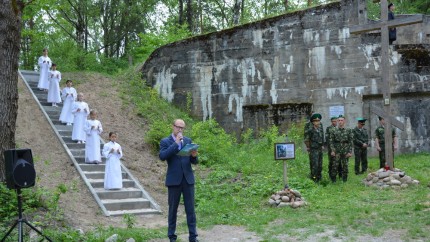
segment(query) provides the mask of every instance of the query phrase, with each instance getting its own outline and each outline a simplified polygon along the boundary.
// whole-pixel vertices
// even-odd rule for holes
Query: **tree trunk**
[[[284,0],[284,3],[285,11],[288,11],[289,3],[289,1],[288,0]]]
[[[189,31],[193,33],[194,32],[193,29],[194,31],[193,24],[193,13],[192,0],[187,0],[187,19],[188,27]]]
[[[0,144],[0,181],[5,181],[5,170],[4,151],[8,149],[15,149],[15,134],[18,105],[18,90],[17,86],[18,76],[18,62],[19,58],[22,17],[22,12],[24,5],[22,1],[14,0],[1,0],[0,17],[0,87]]]
[[[233,10],[233,25],[237,25],[239,24],[240,16],[241,4],[241,0],[235,0],[235,2]]]
[[[307,6],[310,7],[312,4],[312,0],[308,0],[307,2]]]
[[[179,8],[179,16],[178,21],[179,25],[182,25],[183,23],[183,0],[179,0],[178,6]]]

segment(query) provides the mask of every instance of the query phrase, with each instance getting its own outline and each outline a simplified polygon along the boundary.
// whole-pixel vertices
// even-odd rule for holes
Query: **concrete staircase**
[[[123,182],[123,188],[119,190],[105,190],[103,187],[104,183],[105,163],[104,157],[102,163],[97,165],[93,164],[87,164],[84,162],[85,152],[85,144],[78,144],[71,140],[72,126],[66,126],[59,121],[59,117],[62,107],[61,103],[58,107],[53,107],[47,101],[47,93],[38,89],[37,85],[39,77],[39,73],[31,71],[25,71],[21,70],[19,73],[35,99],[59,139],[65,150],[70,157],[77,170],[103,212],[107,216],[117,216],[125,214],[159,214],[161,211],[159,206],[144,189],[125,166],[121,163]],[[101,150],[104,143],[102,139]]]

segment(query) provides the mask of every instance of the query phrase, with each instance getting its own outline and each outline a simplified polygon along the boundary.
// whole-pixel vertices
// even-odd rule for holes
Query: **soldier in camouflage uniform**
[[[328,153],[328,162],[329,160],[328,169],[330,175],[331,169],[335,161],[333,156],[331,156],[331,150],[329,144],[330,135],[336,128],[337,130],[337,118],[339,117],[331,117],[331,125],[326,128],[325,137],[325,142],[327,147]]]
[[[323,130],[320,126],[321,114],[316,113],[311,116],[310,121],[311,119],[312,126],[307,129],[304,136],[304,141],[306,145],[307,149],[309,153],[310,167],[310,175],[311,179],[315,182],[319,182],[321,179],[323,155],[324,135]]]
[[[375,144],[376,148],[379,152],[380,168],[381,168],[385,167],[386,163],[385,156],[385,143],[384,130],[385,120],[381,117],[379,117],[380,125],[375,131]],[[393,145],[393,159],[394,157],[394,152],[397,148],[397,138],[396,133],[394,128],[392,129]]]
[[[364,128],[365,122],[367,119],[362,118],[358,118],[357,121],[358,121],[357,126],[353,129],[354,143],[355,167],[354,165],[355,175],[362,174],[367,171],[368,165],[367,155],[368,139],[368,134],[367,129]],[[361,167],[361,172],[360,169],[360,165]]]
[[[334,132],[330,134],[329,144],[331,151],[331,155],[335,157],[335,161],[331,169],[330,177],[332,182],[336,182],[336,177],[341,170],[342,174],[342,179],[345,183],[347,181],[348,171],[348,158],[352,156],[353,138],[352,130],[345,127],[345,119],[343,115],[340,115],[338,119],[338,128]],[[339,163],[342,169],[338,172]]]

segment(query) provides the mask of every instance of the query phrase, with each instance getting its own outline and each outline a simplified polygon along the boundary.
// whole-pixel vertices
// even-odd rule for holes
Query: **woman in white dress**
[[[47,102],[51,102],[53,107],[57,107],[57,103],[61,103],[61,99],[60,90],[59,84],[61,80],[61,74],[57,69],[56,71],[57,64],[53,63],[51,68],[52,68],[49,75],[49,86],[47,98]]]
[[[51,67],[52,63],[51,59],[48,56],[48,51],[45,47],[45,49],[43,49],[43,55],[38,59],[38,63],[40,70],[40,75],[38,85],[39,90],[45,90],[45,91],[49,89],[49,83],[48,79],[49,75],[49,71]]]
[[[66,123],[67,125],[71,125],[73,122],[74,116],[72,112],[73,105],[76,99],[77,95],[76,89],[72,87],[72,83],[73,84],[71,80],[67,80],[66,82],[66,86],[62,91],[62,98],[64,101],[63,107],[60,115],[59,119],[62,123]]]
[[[85,155],[85,163],[93,164],[97,164],[101,163],[100,140],[100,134],[101,134],[103,130],[102,125],[100,121],[95,118],[97,118],[97,114],[96,110],[91,110],[89,116],[90,114],[90,119],[86,120],[85,126],[84,129],[86,134]]]
[[[117,142],[116,144],[117,134],[114,132],[109,132],[109,138],[110,142],[104,144],[103,150],[103,154],[106,159],[105,173],[104,182],[104,187],[106,190],[115,189],[120,189],[123,187],[122,182],[122,175],[121,168],[120,159],[123,155],[121,147]]]
[[[78,144],[83,143],[85,143],[86,135],[84,129],[85,124],[87,117],[89,114],[89,107],[87,103],[83,101],[84,99],[84,95],[83,93],[79,93],[77,97],[77,101],[73,104],[72,112],[74,116],[73,125],[72,135],[72,139],[73,141],[77,141]]]

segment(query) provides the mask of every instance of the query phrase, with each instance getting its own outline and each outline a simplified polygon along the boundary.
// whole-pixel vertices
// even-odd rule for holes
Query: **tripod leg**
[[[12,231],[17,225],[18,224],[18,220],[17,220],[5,235],[1,240],[1,242],[4,242],[9,235]]]
[[[23,222],[29,226],[29,227],[35,231],[40,235],[45,238],[49,241],[52,242],[52,240],[46,236],[40,231],[35,227],[28,222],[29,221],[23,220]]]

